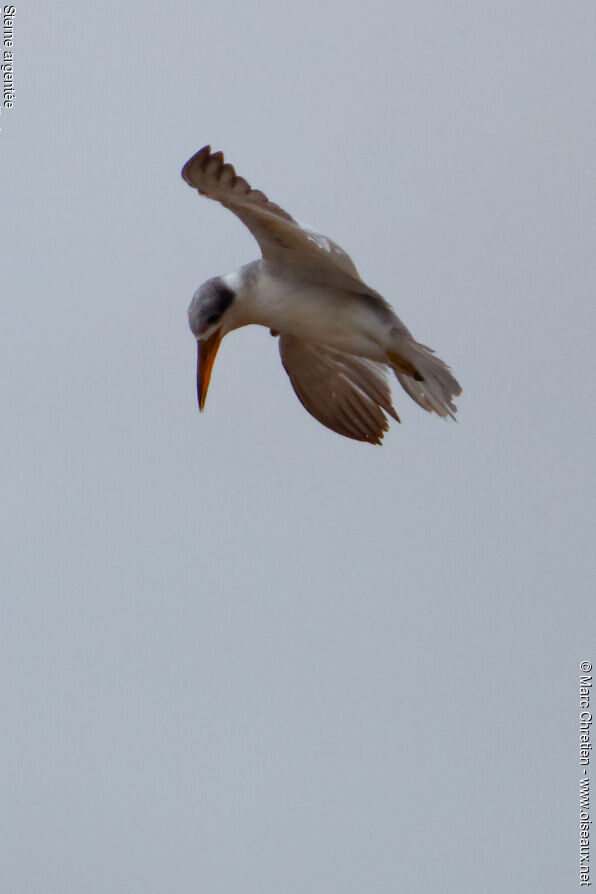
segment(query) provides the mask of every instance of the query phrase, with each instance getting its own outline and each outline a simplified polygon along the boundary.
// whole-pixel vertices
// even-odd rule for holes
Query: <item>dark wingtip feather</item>
[[[202,167],[204,161],[209,158],[211,151],[211,146],[207,144],[194,154],[184,165],[181,171],[181,176],[189,186],[194,186],[194,185],[190,177],[190,171],[197,164]]]

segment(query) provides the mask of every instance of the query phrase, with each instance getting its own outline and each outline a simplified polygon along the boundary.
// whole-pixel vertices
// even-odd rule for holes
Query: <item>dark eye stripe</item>
[[[218,297],[219,309],[218,316],[221,316],[226,309],[230,306],[235,297],[234,292],[225,286],[220,285],[218,292]]]

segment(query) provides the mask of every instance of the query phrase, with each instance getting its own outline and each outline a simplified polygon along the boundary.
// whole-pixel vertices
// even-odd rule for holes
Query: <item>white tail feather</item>
[[[405,345],[403,335],[400,339],[399,353],[406,358],[415,368],[422,379],[422,381],[394,367],[395,375],[404,389],[421,407],[429,412],[433,411],[442,417],[450,416],[454,419],[457,409],[452,399],[461,393],[461,387],[451,372],[450,368],[432,352],[432,349],[418,343],[409,337]]]

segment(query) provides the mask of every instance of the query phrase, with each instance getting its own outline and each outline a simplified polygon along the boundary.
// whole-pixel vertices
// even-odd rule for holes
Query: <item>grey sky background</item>
[[[596,246],[595,5],[587,2],[315,3],[71,3],[18,5],[15,20],[15,108],[1,115],[2,231],[1,378],[3,425],[2,643],[2,890],[22,894],[208,892],[215,894],[569,891],[578,888],[579,660],[596,659],[594,595],[594,369]],[[266,330],[244,330],[227,337],[218,357],[204,415],[196,408],[194,343],[186,322],[186,306],[199,283],[257,257],[257,245],[233,215],[195,195],[178,177],[183,161],[209,141],[255,186],[351,252],[363,278],[387,297],[417,338],[450,363],[463,386],[458,425],[424,414],[395,384],[394,397],[404,424],[392,426],[382,449],[344,440],[320,426],[299,406]]]

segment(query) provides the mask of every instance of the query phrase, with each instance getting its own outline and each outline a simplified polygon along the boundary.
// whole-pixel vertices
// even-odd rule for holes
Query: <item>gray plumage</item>
[[[189,310],[189,323],[199,342],[199,406],[203,407],[213,361],[222,337],[233,329],[250,324],[264,325],[280,336],[280,356],[297,396],[308,412],[330,429],[347,437],[379,444],[388,426],[387,415],[398,420],[384,372],[390,367],[409,396],[425,410],[453,418],[456,408],[452,399],[462,391],[447,365],[433,354],[432,350],[417,342],[384,298],[362,281],[349,255],[330,239],[302,225],[236,173],[220,152],[212,153],[208,145],[193,156],[182,168],[182,178],[202,195],[215,200],[236,214],[252,233],[261,248],[262,258],[232,273],[209,280],[195,294]]]

